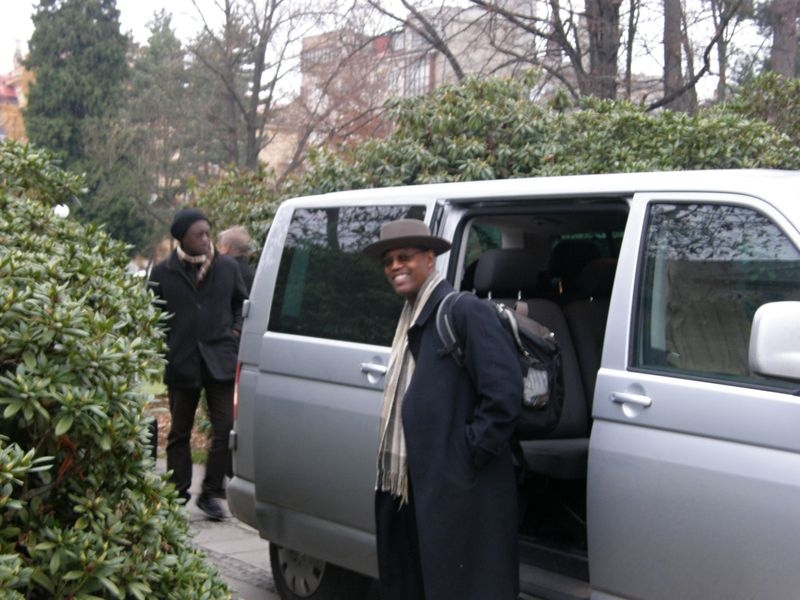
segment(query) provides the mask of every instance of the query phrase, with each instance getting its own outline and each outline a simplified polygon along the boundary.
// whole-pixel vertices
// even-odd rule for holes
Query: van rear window
[[[378,239],[381,225],[397,218],[425,218],[425,206],[369,206],[316,209],[297,209],[293,215],[281,257],[269,325],[270,331],[337,340],[378,345],[390,345],[402,305],[402,299],[390,288],[379,265],[361,254],[362,249]]]

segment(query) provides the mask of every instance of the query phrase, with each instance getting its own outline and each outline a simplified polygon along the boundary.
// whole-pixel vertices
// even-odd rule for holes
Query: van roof
[[[368,201],[383,204],[413,200],[440,200],[452,203],[493,202],[525,197],[592,196],[624,197],[639,193],[678,192],[717,193],[737,193],[763,198],[783,211],[792,212],[800,211],[800,171],[789,171],[754,169],[710,170],[625,173],[525,178],[429,184],[381,188],[377,199],[374,189],[349,190],[293,199],[288,202],[312,205],[322,203],[358,204]]]
[[[795,197],[800,193],[800,171],[785,171],[761,169],[733,169],[727,170],[692,171],[662,171],[642,173],[614,173],[599,175],[571,175],[555,177],[537,177],[425,184],[380,188],[380,199],[434,198],[454,202],[492,198],[510,198],[522,196],[579,195],[612,195],[621,196],[644,192],[732,192],[762,196],[770,188],[778,189],[784,194],[790,189]],[[369,198],[375,200],[375,188],[334,192],[294,199],[303,201],[347,199]]]

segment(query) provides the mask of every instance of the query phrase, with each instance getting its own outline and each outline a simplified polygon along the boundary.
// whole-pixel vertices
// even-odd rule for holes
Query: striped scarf
[[[199,284],[204,278],[212,264],[214,258],[215,252],[213,244],[211,244],[208,254],[202,255],[192,255],[186,254],[179,244],[176,249],[178,257],[181,261],[194,265],[200,264],[200,266],[196,273],[196,284]]]
[[[443,276],[434,270],[422,285],[414,305],[405,303],[400,316],[392,344],[388,365],[380,425],[380,432],[378,452],[378,469],[376,490],[388,492],[401,499],[401,504],[407,504],[409,500],[408,474],[406,445],[401,413],[404,396],[412,378],[415,366],[415,362],[408,345],[408,331],[418,318],[436,286],[443,280]]]

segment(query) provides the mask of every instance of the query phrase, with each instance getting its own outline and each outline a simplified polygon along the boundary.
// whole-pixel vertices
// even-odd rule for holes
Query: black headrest
[[[535,258],[531,251],[520,249],[491,249],[481,255],[475,271],[474,286],[478,295],[484,296],[491,292],[493,298],[508,297],[516,298],[519,293],[524,297],[532,295],[536,289],[538,281]]]
[[[594,242],[586,240],[562,240],[553,248],[549,263],[549,271],[551,277],[557,277],[565,280],[569,280],[576,276],[590,261],[601,257],[600,249]]]
[[[590,298],[609,298],[612,290],[617,263],[617,259],[613,258],[600,258],[592,261],[584,267],[575,279],[575,295],[579,297]]]

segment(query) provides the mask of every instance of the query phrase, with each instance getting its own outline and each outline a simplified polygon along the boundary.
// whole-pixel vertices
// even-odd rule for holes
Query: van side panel
[[[652,430],[604,421],[596,422],[592,436],[589,492],[590,564],[593,589],[607,593],[603,598],[645,598],[652,600],[727,598],[789,598],[800,589],[800,575],[794,550],[800,546],[800,456],[796,453],[662,430]]]

